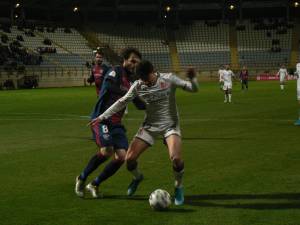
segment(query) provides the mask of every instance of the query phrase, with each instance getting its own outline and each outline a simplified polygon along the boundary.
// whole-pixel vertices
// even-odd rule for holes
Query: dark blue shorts
[[[100,148],[113,146],[114,150],[123,149],[127,150],[129,145],[124,126],[120,125],[108,125],[100,123],[99,123],[93,127],[93,131],[95,135],[95,139],[96,143]]]

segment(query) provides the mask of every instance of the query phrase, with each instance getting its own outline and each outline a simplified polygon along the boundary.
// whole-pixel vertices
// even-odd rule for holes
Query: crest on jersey
[[[161,89],[165,89],[169,87],[169,86],[166,82],[162,81],[160,83],[160,87]]]
[[[110,136],[109,134],[103,134],[103,139],[105,140],[109,140]]]
[[[115,71],[111,71],[109,74],[109,76],[114,77],[116,76],[116,72]]]

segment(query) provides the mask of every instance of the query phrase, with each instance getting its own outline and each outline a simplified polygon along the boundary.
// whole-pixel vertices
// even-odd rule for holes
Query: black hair
[[[137,55],[141,60],[142,56],[138,49],[132,47],[128,47],[124,49],[120,52],[122,53],[120,54],[123,60],[127,60],[130,56],[132,53],[136,55]]]
[[[149,74],[153,72],[154,70],[154,68],[151,62],[146,60],[142,60],[137,66],[136,69],[136,73],[139,79],[144,80],[142,81],[147,81],[149,77]]]

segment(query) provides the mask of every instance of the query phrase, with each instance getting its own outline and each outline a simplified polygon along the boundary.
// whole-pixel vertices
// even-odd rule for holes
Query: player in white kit
[[[281,90],[284,90],[285,81],[288,75],[288,74],[287,70],[283,64],[282,64],[277,74],[278,77],[279,75],[280,85]]]
[[[223,83],[224,99],[224,103],[228,103],[227,102],[231,103],[232,97],[232,78],[234,77],[234,73],[230,70],[230,66],[229,65],[225,65],[225,69],[223,70],[219,79],[219,82]]]
[[[300,126],[300,61],[299,61],[296,66],[296,70],[295,74],[298,76],[297,83],[297,98],[299,105],[298,119],[295,123],[295,125]]]
[[[189,81],[185,81],[170,73],[161,73],[155,72],[152,64],[148,61],[142,61],[138,66],[136,70],[139,80],[135,81],[125,96],[120,99],[96,119],[90,123],[94,124],[108,118],[115,113],[122,109],[134,98],[138,96],[146,103],[146,113],[144,121],[131,143],[126,156],[127,169],[131,172],[134,177],[128,188],[127,194],[130,196],[134,194],[139,184],[143,179],[143,174],[138,170],[137,163],[138,157],[149,147],[153,145],[155,140],[158,136],[162,136],[168,148],[170,158],[172,163],[175,179],[175,205],[183,205],[184,199],[182,180],[184,169],[184,163],[181,154],[181,133],[179,123],[179,117],[175,97],[175,92],[178,87],[190,92],[198,92],[198,85],[194,69],[189,69],[187,73]]]

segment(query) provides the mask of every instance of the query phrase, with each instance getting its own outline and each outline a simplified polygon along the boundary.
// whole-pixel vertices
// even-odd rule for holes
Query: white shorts
[[[224,82],[223,87],[224,92],[225,90],[232,89],[232,83],[228,82]]]
[[[152,131],[156,129],[155,128],[147,126],[144,126],[140,127],[135,137],[140,139],[144,141],[151,146],[154,144],[155,140],[158,136],[162,135],[165,140],[168,136],[175,134],[181,137],[181,133],[180,128],[179,126],[172,128],[167,128],[169,129],[158,131],[160,130],[154,131]]]
[[[280,82],[284,82],[285,80],[285,75],[280,75]]]

